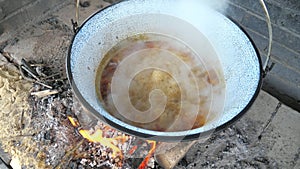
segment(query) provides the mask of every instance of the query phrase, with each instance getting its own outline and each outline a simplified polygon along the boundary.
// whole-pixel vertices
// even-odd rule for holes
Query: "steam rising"
[[[226,0],[179,0],[178,3],[180,7],[181,5],[180,12],[187,13],[189,13],[195,11],[197,11],[205,9],[212,9],[220,11],[224,11],[227,9],[228,5],[228,1]],[[209,17],[208,15],[207,17]],[[200,7],[202,8],[199,8]]]

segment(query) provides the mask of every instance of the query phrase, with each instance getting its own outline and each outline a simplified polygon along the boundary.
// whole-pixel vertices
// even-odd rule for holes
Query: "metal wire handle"
[[[71,20],[73,27],[74,34],[75,33],[76,33],[78,29],[79,21],[79,6],[80,0],[74,0],[76,1],[75,4],[76,2],[75,17],[75,22],[72,18]]]
[[[76,7],[75,18],[78,25],[79,22],[79,6],[80,0],[76,0]]]
[[[263,64],[264,76],[265,77],[270,70],[271,70],[274,65],[274,64],[273,62],[271,66],[269,65],[270,63],[271,55],[272,45],[273,37],[273,33],[271,21],[269,13],[265,3],[264,0],[259,0],[260,3],[264,11],[265,17],[266,17],[266,21],[268,26],[269,36],[269,40],[268,49],[267,58],[264,65]]]

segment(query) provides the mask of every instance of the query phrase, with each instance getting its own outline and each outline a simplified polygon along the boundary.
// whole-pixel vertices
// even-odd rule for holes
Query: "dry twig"
[[[44,91],[32,92],[31,95],[33,96],[37,96],[35,97],[41,98],[45,97],[59,93],[59,91],[57,90],[42,90]]]

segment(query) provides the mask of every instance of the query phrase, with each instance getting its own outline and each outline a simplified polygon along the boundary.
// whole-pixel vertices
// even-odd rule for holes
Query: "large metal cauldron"
[[[87,110],[110,125],[120,130],[133,135],[148,139],[167,141],[188,140],[197,139],[201,137],[224,128],[236,120],[246,112],[250,107],[260,91],[263,71],[262,64],[254,45],[247,35],[233,22],[225,16],[215,11],[198,6],[192,9],[184,5],[186,2],[182,0],[128,0],[108,7],[96,13],[92,16],[80,27],[73,40],[67,59],[67,68],[68,76],[75,94]],[[161,132],[142,129],[123,122],[110,115],[101,105],[96,95],[95,86],[95,81],[96,71],[103,56],[107,51],[121,40],[129,36],[145,32],[155,32],[177,36],[181,36],[177,34],[189,34],[192,27],[196,29],[201,33],[200,37],[191,35],[184,41],[190,46],[202,45],[206,47],[201,49],[207,56],[216,55],[219,57],[223,69],[226,85],[226,97],[224,105],[224,109],[219,118],[199,128],[191,130],[179,132]],[[172,21],[156,16],[167,16],[176,19]]]

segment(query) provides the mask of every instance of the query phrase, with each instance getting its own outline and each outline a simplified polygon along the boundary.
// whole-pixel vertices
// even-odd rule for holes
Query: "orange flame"
[[[118,156],[122,157],[122,151],[115,145],[119,143],[117,142],[121,142],[124,143],[127,139],[128,141],[128,136],[122,135],[124,136],[118,136],[113,138],[109,138],[103,137],[103,131],[102,131],[99,129],[97,129],[94,133],[90,133],[90,131],[81,129],[80,128],[79,132],[83,137],[91,142],[95,143],[99,143],[102,145],[112,149],[112,157],[114,158]],[[73,118],[69,116],[68,117],[68,118],[71,123],[74,127],[79,127],[80,125],[78,121]]]
[[[69,116],[68,117],[68,118],[71,123],[74,127],[79,127],[80,125],[78,121],[73,118]]]
[[[122,136],[118,136],[113,138],[109,138],[103,137],[103,132],[101,129],[97,129],[94,133],[90,133],[90,131],[81,129],[79,129],[79,132],[83,137],[91,142],[95,143],[99,143],[102,145],[112,149],[112,157],[114,158],[118,156],[123,159],[123,155],[121,150],[115,145],[119,143],[119,142],[124,143],[129,139],[129,137],[123,134]],[[139,166],[138,169],[143,169],[147,168],[147,165],[150,159],[153,155],[155,151],[156,147],[156,141],[152,141],[148,140],[147,142],[151,147],[149,152],[145,158]],[[74,127],[80,127],[80,124],[76,119],[69,116],[68,117],[68,118],[71,123]],[[129,152],[130,155],[134,153],[137,149],[137,146],[134,146]],[[103,129],[106,130],[111,129],[111,128],[107,126]]]
[[[145,158],[139,166],[138,169],[143,169],[147,168],[147,167],[149,160],[153,155],[156,149],[156,141],[152,141],[148,140],[147,142],[151,145],[151,147],[149,152]]]
[[[100,129],[96,130],[93,134],[90,134],[89,131],[80,129],[79,132],[82,136],[91,142],[98,143],[99,143],[104,146],[108,147],[112,149],[112,156],[114,159],[118,155],[122,156],[122,153],[120,149],[116,146],[113,144],[116,144],[116,138],[107,138],[103,137],[103,133]]]
[[[136,146],[132,146],[134,147],[130,149],[128,154],[131,155],[136,151],[138,147]]]

